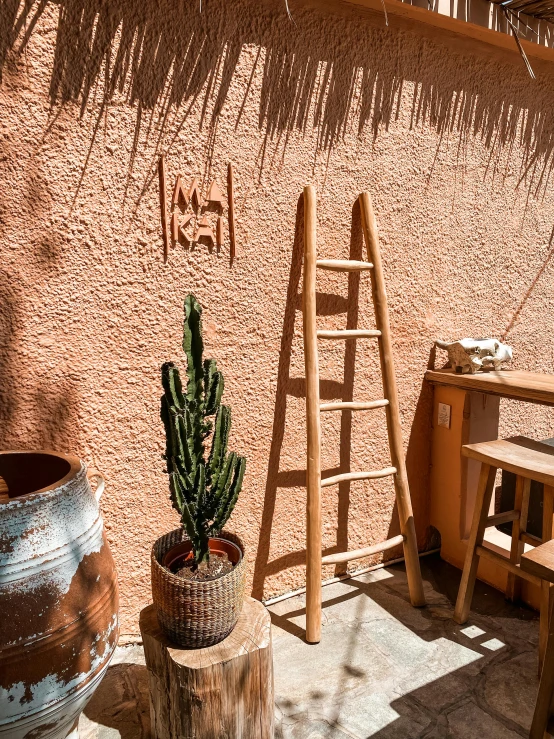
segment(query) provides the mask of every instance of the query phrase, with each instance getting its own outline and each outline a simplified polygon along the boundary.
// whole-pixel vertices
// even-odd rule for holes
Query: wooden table
[[[425,380],[433,384],[434,388],[430,491],[430,521],[441,533],[441,556],[460,570],[463,566],[476,493],[480,462],[461,456],[461,447],[465,444],[498,439],[500,397],[550,406],[554,406],[554,375],[508,370],[480,372],[474,375],[455,373],[451,370],[430,370],[425,373]],[[502,591],[506,591],[507,573],[493,563],[482,558],[477,576]],[[509,556],[511,538],[492,527],[486,531],[485,545],[503,556]],[[536,608],[540,606],[540,594],[538,588],[525,582],[522,588],[522,598]]]
[[[474,391],[511,399],[521,400],[550,406],[554,406],[554,375],[512,370],[491,371],[481,372],[474,375],[466,374],[456,374],[451,369],[445,370],[430,370],[425,373],[425,379],[434,384]]]

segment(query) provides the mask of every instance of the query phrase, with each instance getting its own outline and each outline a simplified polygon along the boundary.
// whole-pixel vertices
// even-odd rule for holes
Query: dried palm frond
[[[535,75],[529,61],[527,56],[522,46],[520,41],[519,36],[517,29],[511,19],[509,15],[509,10],[502,4],[502,8],[508,24],[511,29],[517,45],[519,51],[530,75],[532,79],[535,79]]]
[[[554,22],[554,0],[490,0],[501,7],[504,11],[508,11],[519,18],[519,14],[522,13],[533,18]]]
[[[536,78],[520,41],[518,29],[523,26],[526,30],[530,31],[538,37],[539,33],[527,23],[525,18],[527,15],[527,20],[532,19],[554,23],[554,0],[492,0],[490,1],[501,8],[516,42],[519,51],[525,63],[531,77]]]

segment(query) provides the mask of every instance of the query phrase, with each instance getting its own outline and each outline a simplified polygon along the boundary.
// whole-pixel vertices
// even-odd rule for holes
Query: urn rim
[[[68,467],[62,476],[48,484],[36,489],[10,497],[2,506],[8,506],[13,503],[30,500],[35,496],[54,491],[63,486],[78,475],[82,468],[87,466],[75,455],[47,449],[9,449],[7,450],[0,450],[0,476],[2,473],[2,461],[8,457],[26,456],[31,457],[53,457],[67,463]]]

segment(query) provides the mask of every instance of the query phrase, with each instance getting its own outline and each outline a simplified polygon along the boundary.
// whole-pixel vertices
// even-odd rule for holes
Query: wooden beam
[[[483,546],[478,546],[475,553],[479,556],[492,561],[499,566],[518,576],[523,578],[540,587],[542,581],[534,575],[524,570],[523,571],[519,565],[513,565],[509,560],[498,554]]]
[[[321,560],[322,556],[321,507],[321,459],[319,378],[316,325],[317,196],[315,188],[311,185],[304,188],[304,254],[303,277],[303,324],[306,390],[307,464],[306,476],[307,484],[307,519],[306,548],[307,552],[306,573],[306,640],[310,643],[318,643],[321,637]]]
[[[519,511],[512,510],[506,512],[493,515],[488,517],[486,521],[486,527],[489,528],[495,526],[513,521],[518,520],[520,516]]]
[[[350,16],[364,14],[380,17],[384,26],[384,7],[389,18],[389,28],[420,33],[426,36],[444,42],[453,41],[458,51],[468,52],[468,43],[473,43],[473,48],[487,52],[503,52],[508,56],[513,55],[515,63],[522,63],[515,39],[512,35],[470,22],[455,18],[398,0],[297,0],[295,5],[312,7],[331,13]],[[554,49],[520,38],[522,46],[528,57],[543,61],[554,61]]]
[[[425,605],[425,598],[420,568],[416,533],[406,467],[400,420],[400,414],[393,355],[387,297],[382,265],[378,231],[370,197],[368,192],[362,192],[359,197],[359,204],[362,226],[368,261],[375,265],[371,271],[372,297],[375,315],[376,327],[382,334],[379,341],[383,393],[390,403],[386,406],[387,428],[392,467],[394,470],[394,481],[400,530],[404,537],[404,551],[406,571],[411,604],[416,607]]]
[[[527,532],[522,532],[520,535],[520,541],[531,546],[535,547],[539,546],[543,543],[541,538],[530,534]]]

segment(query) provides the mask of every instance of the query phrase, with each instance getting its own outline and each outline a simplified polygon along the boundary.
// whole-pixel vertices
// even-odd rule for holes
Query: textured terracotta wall
[[[248,456],[247,481],[230,525],[246,540],[254,595],[268,597],[303,585],[305,439],[300,300],[302,211],[299,196],[308,181],[318,187],[320,255],[360,257],[362,247],[355,198],[364,189],[371,191],[380,229],[393,328],[405,442],[421,547],[429,546],[426,476],[429,462],[430,396],[421,384],[434,338],[509,334],[518,368],[552,372],[553,250],[550,241],[554,200],[548,179],[552,158],[552,75],[546,66],[532,84],[518,56],[494,57],[469,44],[463,53],[435,40],[383,25],[382,16],[347,15],[335,17],[297,8],[293,26],[280,5],[209,0],[200,17],[195,3],[68,0],[38,4],[10,0],[0,10],[0,306],[0,447],[48,447],[75,452],[105,473],[108,483],[102,506],[121,581],[123,632],[137,632],[137,614],[149,598],[149,552],[153,539],[176,524],[162,468],[163,433],[159,419],[159,367],[164,360],[183,362],[180,346],[183,298],[192,289],[205,307],[205,347],[226,375],[225,399],[233,408],[232,448]],[[236,163],[238,258],[230,269],[227,242],[221,254],[178,246],[163,265],[155,162],[160,151],[167,152],[169,176],[224,181],[227,161]],[[397,529],[390,480],[324,491],[325,547],[356,548]],[[378,411],[341,420],[338,414],[324,419],[324,467],[362,469],[386,462],[383,418]],[[372,344],[359,342],[355,353],[339,345],[321,346],[322,397],[347,399],[380,396],[377,358]],[[367,279],[334,275],[320,277],[320,327],[372,326]],[[551,410],[511,403],[503,407],[502,433],[525,432],[539,438],[554,434]],[[359,312],[346,300],[360,294]]]

